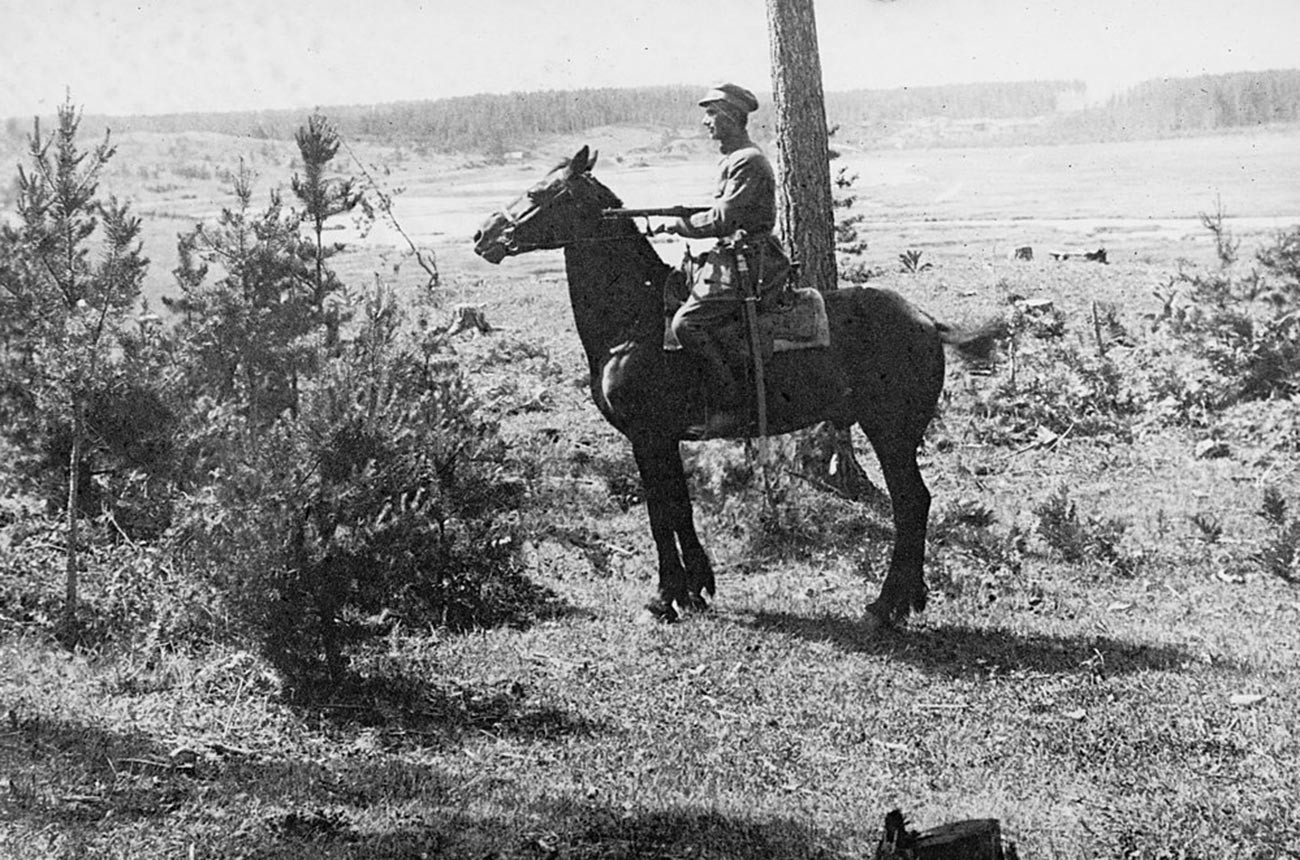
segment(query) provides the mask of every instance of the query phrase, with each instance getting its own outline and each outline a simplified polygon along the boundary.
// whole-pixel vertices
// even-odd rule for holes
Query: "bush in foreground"
[[[298,409],[260,430],[232,410],[214,409],[208,415],[210,467],[219,477],[196,494],[173,537],[191,576],[212,578],[230,598],[233,614],[292,688],[301,693],[343,677],[353,647],[398,625],[460,629],[521,616],[534,593],[516,566],[510,519],[514,483],[503,479],[501,448],[494,426],[475,418],[473,403],[456,364],[438,355],[437,336],[407,327],[404,312],[391,295],[381,290],[370,300],[362,327],[314,377],[301,381]]]

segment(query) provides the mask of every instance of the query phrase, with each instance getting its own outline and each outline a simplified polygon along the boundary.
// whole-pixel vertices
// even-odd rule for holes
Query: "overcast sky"
[[[0,0],[0,117],[50,114],[70,90],[73,102],[91,113],[116,114],[310,107],[428,99],[481,93],[735,80],[758,91],[770,89],[765,0],[170,0]],[[1098,95],[1149,78],[1300,66],[1300,0],[815,0],[826,90],[1036,79],[1081,79]]]

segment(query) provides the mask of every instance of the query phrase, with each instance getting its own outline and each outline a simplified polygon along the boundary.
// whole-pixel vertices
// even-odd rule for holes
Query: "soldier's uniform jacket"
[[[752,236],[770,232],[775,224],[775,177],[771,164],[761,149],[751,143],[723,156],[720,162],[720,174],[713,205],[709,210],[690,216],[686,221],[689,231],[683,230],[682,235],[688,238],[726,237],[741,229]]]
[[[722,156],[720,174],[713,204],[709,210],[694,214],[680,223],[678,233],[687,238],[719,238],[719,245],[697,258],[692,278],[692,295],[698,300],[723,299],[734,300],[740,297],[735,253],[744,253],[751,277],[761,277],[760,291],[788,273],[789,263],[771,232],[775,224],[775,175],[769,160],[758,146],[750,143]],[[744,236],[738,241],[733,241],[739,232]]]

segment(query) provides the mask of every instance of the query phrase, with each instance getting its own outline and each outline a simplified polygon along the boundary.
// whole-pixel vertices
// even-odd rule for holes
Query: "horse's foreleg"
[[[868,606],[868,611],[886,625],[905,619],[910,612],[923,610],[926,604],[927,592],[923,572],[926,531],[931,498],[917,464],[916,453],[919,441],[892,435],[888,431],[872,433],[869,429],[868,435],[878,456],[892,503],[895,532],[895,542],[888,572],[877,599]]]
[[[697,534],[694,523],[693,507],[685,474],[679,455],[673,458],[677,466],[673,480],[676,487],[674,497],[678,501],[674,508],[675,520],[674,526],[685,570],[686,584],[686,606],[692,609],[703,610],[709,607],[704,595],[712,598],[716,592],[715,574],[707,554]]]
[[[706,597],[713,598],[716,592],[715,574],[710,561],[696,533],[688,507],[688,512],[684,529],[679,532],[687,579],[687,604],[690,608],[700,610],[709,609]]]
[[[656,596],[645,607],[655,618],[674,622],[678,615],[673,603],[683,606],[689,604],[686,576],[678,546],[677,533],[685,485],[676,478],[683,474],[677,442],[633,441],[633,453],[641,476],[652,533],[658,557],[658,584]],[[689,511],[689,497],[685,501]]]

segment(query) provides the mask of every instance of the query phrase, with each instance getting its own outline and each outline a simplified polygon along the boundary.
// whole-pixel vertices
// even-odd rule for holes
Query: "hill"
[[[862,148],[1073,143],[1143,139],[1211,133],[1300,121],[1300,70],[1291,69],[1146,81],[1098,105],[1086,106],[1086,86],[1080,81],[985,83],[826,93],[828,121],[838,129],[836,143]],[[697,99],[704,86],[675,84],[670,86],[486,94],[428,101],[319,107],[346,137],[381,143],[410,142],[427,152],[472,152],[500,158],[511,152],[530,149],[546,138],[571,137],[596,127],[635,126],[654,128],[673,138],[698,127]],[[208,132],[289,141],[307,113],[302,109],[224,113],[195,113],[118,117],[87,115],[82,128],[91,134],[110,127],[114,134]],[[762,106],[750,124],[759,139],[770,138],[774,122],[768,93],[759,93]],[[5,124],[6,137],[20,142],[31,128],[13,118]]]

